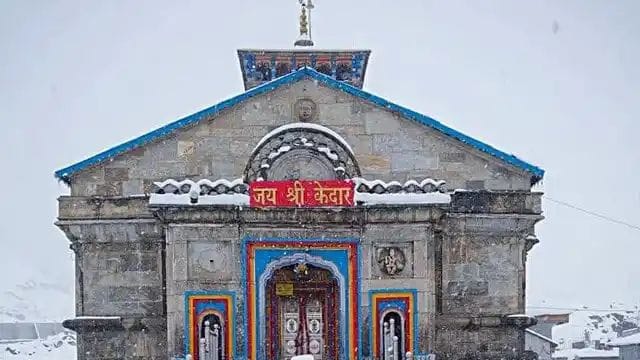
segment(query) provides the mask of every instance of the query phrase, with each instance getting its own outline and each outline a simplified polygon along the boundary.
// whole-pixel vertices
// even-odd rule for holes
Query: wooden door
[[[339,346],[338,341],[338,289],[337,282],[331,275],[329,271],[307,266],[304,275],[293,266],[278,270],[268,283],[266,347],[268,359],[289,360],[295,355],[310,354],[314,356],[314,360],[337,360]]]

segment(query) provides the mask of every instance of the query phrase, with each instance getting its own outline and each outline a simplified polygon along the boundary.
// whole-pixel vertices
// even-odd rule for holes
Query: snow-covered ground
[[[0,319],[1,323],[30,323],[51,322],[60,323],[65,319],[73,317],[74,309],[73,285],[72,280],[67,284],[64,280],[56,279],[56,273],[49,277],[32,271],[26,272],[0,278]],[[71,360],[76,359],[76,341],[74,332],[64,332],[47,338],[13,343],[0,342],[0,360]]]
[[[619,349],[615,348],[610,350],[598,350],[590,348],[585,348],[581,349],[570,349],[558,350],[553,353],[553,358],[566,358],[572,360],[577,356],[581,359],[588,358],[594,358],[617,357],[619,353]]]
[[[31,279],[18,284],[3,284],[0,294],[0,322],[60,322],[73,316],[74,310],[73,283],[69,286],[58,283]]]
[[[3,350],[0,356],[0,360],[71,360],[76,359],[76,340],[75,335],[71,332],[65,332],[47,338],[24,342],[5,344],[0,344]]]
[[[569,322],[564,324],[553,327],[552,334],[553,340],[559,343],[559,349],[563,349],[570,348],[572,343],[585,340],[586,333],[592,342],[599,341],[602,343],[606,343],[618,337],[619,331],[635,327],[638,323],[638,312],[626,311],[597,312],[596,311],[584,311],[576,311],[570,314]]]

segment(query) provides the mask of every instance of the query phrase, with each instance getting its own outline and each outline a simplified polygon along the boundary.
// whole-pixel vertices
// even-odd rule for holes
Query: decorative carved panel
[[[387,277],[391,278],[400,277],[413,277],[413,243],[394,243],[396,244],[383,245],[375,245],[372,256],[373,258],[371,262],[372,271],[372,275],[376,277]]]
[[[354,157],[347,145],[337,138],[329,133],[315,128],[284,128],[261,143],[254,151],[246,167],[244,177],[246,182],[252,182],[258,180],[317,180],[346,179],[360,176],[360,170]]]

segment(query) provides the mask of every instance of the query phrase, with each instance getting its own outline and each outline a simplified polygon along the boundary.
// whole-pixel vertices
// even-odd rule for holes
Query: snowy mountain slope
[[[69,360],[76,359],[76,340],[75,335],[71,332],[65,332],[43,339],[36,340],[25,342],[6,344],[2,344],[3,351],[0,354],[0,360]]]
[[[60,322],[65,319],[72,317],[74,313],[74,301],[72,284],[67,285],[53,282],[29,279],[23,282],[9,286],[4,285],[0,293],[0,322]],[[8,279],[4,279],[5,285]]]
[[[565,324],[555,326],[552,330],[552,336],[553,340],[559,343],[558,349],[565,349],[570,348],[572,343],[582,341],[588,338],[591,342],[600,341],[600,343],[605,343],[618,337],[618,332],[638,326],[638,320],[637,313],[632,311],[618,311],[612,310],[611,312],[593,311],[575,311],[570,314],[569,322]]]

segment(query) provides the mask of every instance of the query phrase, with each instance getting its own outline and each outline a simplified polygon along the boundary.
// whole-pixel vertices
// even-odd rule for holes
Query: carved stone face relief
[[[299,99],[294,105],[294,113],[299,122],[308,122],[314,119],[317,111],[317,106],[312,100],[308,99]]]
[[[386,247],[377,249],[376,260],[382,272],[388,275],[396,275],[402,272],[405,267],[406,263],[406,258],[404,252],[400,248],[396,247]]]

